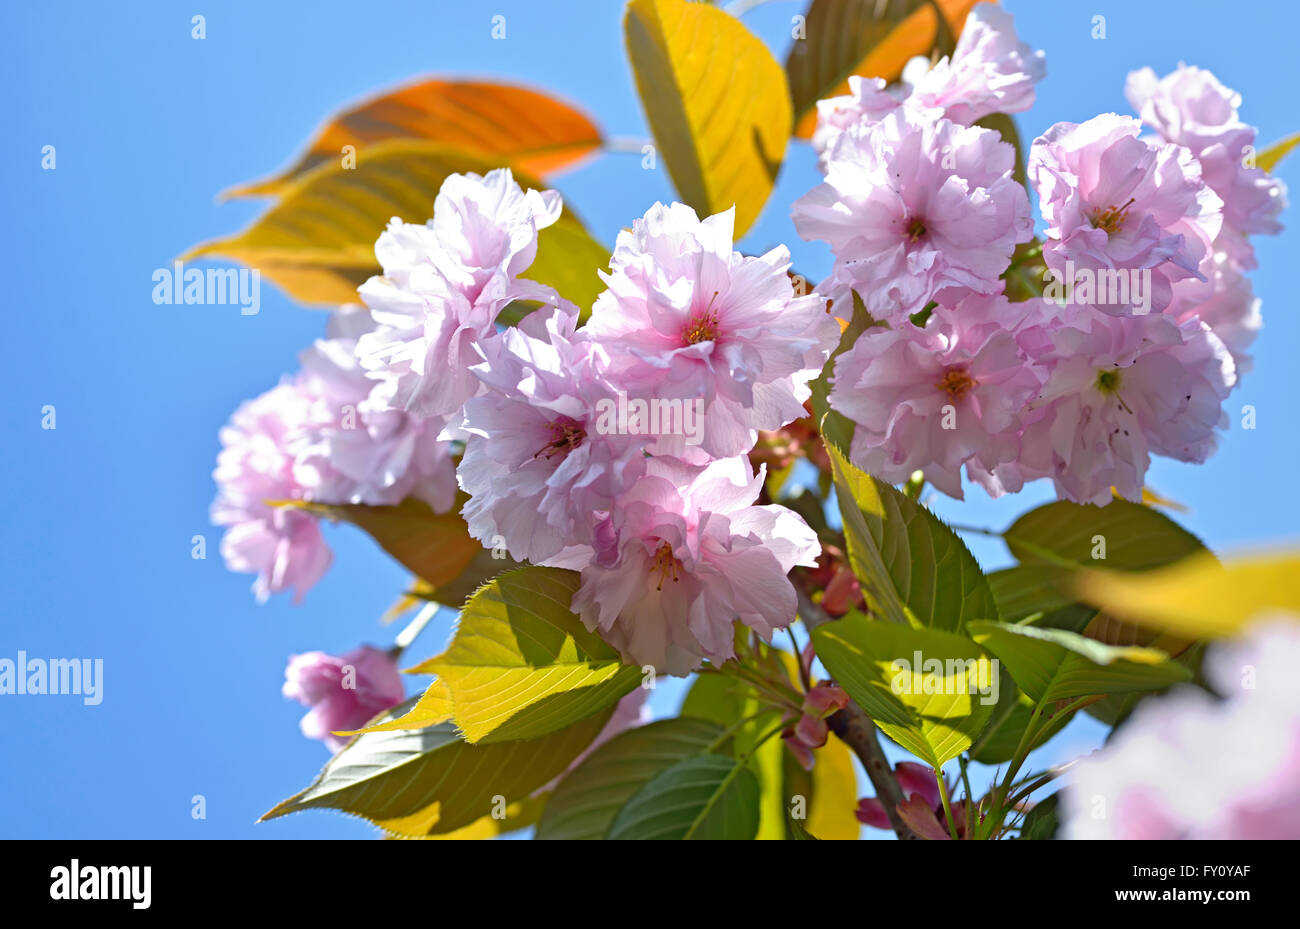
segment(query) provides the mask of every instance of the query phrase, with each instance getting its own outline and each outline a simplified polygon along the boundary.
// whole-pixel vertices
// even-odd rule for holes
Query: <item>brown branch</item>
[[[850,700],[847,706],[828,717],[826,721],[829,729],[854,752],[861,762],[885,811],[890,823],[899,839],[913,839],[917,838],[901,819],[897,809],[904,799],[901,788],[879,742],[874,721],[856,702]],[[795,586],[799,601],[799,615],[810,632],[817,627],[835,621],[813,601],[798,582]]]

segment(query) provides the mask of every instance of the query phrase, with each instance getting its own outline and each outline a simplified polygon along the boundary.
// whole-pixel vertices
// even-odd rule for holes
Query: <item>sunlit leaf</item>
[[[1223,564],[1207,553],[1196,554],[1176,564],[1143,573],[1088,571],[1078,574],[1075,591],[1082,600],[1105,610],[1110,615],[1167,632],[1184,639],[1218,638],[1237,634],[1253,620],[1272,614],[1286,613],[1300,618],[1300,555],[1292,551],[1237,558]]]
[[[1134,646],[1109,646],[1069,631],[991,622],[974,622],[967,628],[975,641],[992,653],[1004,664],[1021,690],[1035,703],[1050,702],[1091,695],[1156,690],[1190,679],[1190,672],[1157,649]]]
[[[585,627],[568,606],[580,580],[578,573],[554,568],[527,567],[501,575],[481,588],[463,607],[453,639],[446,651],[411,670],[436,674],[451,695],[455,721],[469,742],[495,742],[534,738],[566,727],[609,707],[641,682],[641,669],[624,664],[617,652]]]
[[[453,713],[453,705],[450,691],[442,680],[434,680],[414,703],[410,705],[408,711],[399,716],[388,718],[355,731],[338,733],[342,735],[349,735],[372,732],[421,729],[451,721]]]
[[[342,163],[346,145],[358,153],[372,145],[396,139],[420,139],[504,165],[509,164],[537,178],[569,166],[602,145],[601,133],[589,118],[570,105],[538,91],[524,87],[482,81],[426,80],[373,97],[341,112],[319,129],[306,151],[288,169],[268,179],[232,188],[222,197],[271,196],[283,193],[294,180],[326,162]]]
[[[276,806],[261,818],[265,820],[312,808],[334,809],[365,818],[386,831],[406,837],[454,832],[491,814],[502,797],[506,804],[520,802],[561,773],[595,738],[612,713],[608,711],[540,739],[475,746],[461,740],[450,722],[418,730],[380,731],[359,735],[334,756],[308,788]],[[375,722],[386,722],[410,711],[415,701],[408,701]]]
[[[907,61],[916,56],[929,54],[940,39],[940,27],[931,0],[813,0],[806,13],[806,37],[793,42],[786,65],[796,122],[795,135],[808,139],[816,127],[816,101],[849,93],[848,78],[853,74],[884,78],[888,82],[897,81]],[[967,14],[978,0],[937,0],[952,35],[959,35]]]
[[[1267,172],[1273,172],[1279,162],[1300,144],[1300,132],[1280,140],[1258,154],[1256,158],[1256,166]]]
[[[855,610],[840,619],[817,627],[813,632],[817,655],[835,679],[889,737],[936,769],[967,749],[989,720],[993,707],[991,696],[997,669],[984,649],[965,636],[937,630],[871,620]]]
[[[485,173],[502,164],[420,140],[396,140],[376,144],[359,153],[354,170],[331,162],[322,164],[286,186],[278,200],[243,233],[203,243],[182,256],[182,260],[221,256],[259,270],[300,302],[333,306],[357,301],[356,287],[381,270],[374,254],[375,242],[393,217],[419,224],[431,218],[434,200],[444,180],[453,173]],[[537,258],[523,276],[551,286],[580,307],[588,307],[603,287],[596,270],[606,265],[610,256],[567,207],[558,222],[540,232]],[[544,188],[542,183],[516,171],[516,179],[524,188]]]
[[[969,620],[998,618],[997,606],[980,567],[959,537],[922,505],[850,464],[833,444],[827,444],[833,465],[850,561],[872,615],[898,623],[913,623],[957,631]]]
[[[736,207],[735,232],[738,239],[754,222],[772,190],[791,133],[792,117],[789,94],[782,69],[765,46],[739,20],[714,7],[684,0],[631,0],[624,21],[626,43],[639,94],[659,152],[682,201],[693,207],[702,217]]]
[[[455,508],[447,513],[435,513],[425,502],[408,497],[401,504],[393,506],[371,506],[356,504],[323,504],[300,501],[277,501],[279,505],[291,506],[331,520],[349,522],[365,531],[387,552],[404,566],[435,587],[455,580],[482,549],[481,543],[469,536],[466,524]]]

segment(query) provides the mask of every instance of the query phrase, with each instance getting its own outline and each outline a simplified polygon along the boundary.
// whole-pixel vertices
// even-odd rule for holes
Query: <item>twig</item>
[[[847,706],[828,717],[826,721],[829,729],[854,752],[862,764],[897,836],[901,839],[917,838],[902,820],[897,809],[904,799],[901,788],[879,742],[874,721],[856,702],[850,700]],[[817,627],[833,621],[828,614],[813,602],[799,584],[794,584],[799,600],[799,615],[810,632]]]

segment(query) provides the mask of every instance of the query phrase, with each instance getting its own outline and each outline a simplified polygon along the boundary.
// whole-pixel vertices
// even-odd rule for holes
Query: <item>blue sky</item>
[[[243,228],[263,207],[257,200],[215,204],[219,189],[268,174],[295,155],[324,117],[349,101],[419,75],[482,76],[526,82],[581,104],[611,137],[648,135],[620,42],[620,2],[352,2],[176,4],[144,1],[112,7],[85,3],[5,4],[1,8],[4,146],[0,150],[12,332],[3,344],[0,472],[8,491],[0,540],[0,655],[103,658],[104,700],[91,708],[72,696],[1,696],[0,837],[363,837],[374,833],[364,822],[313,812],[255,827],[256,816],[307,783],[328,755],[296,730],[301,710],[278,693],[287,654],[318,648],[340,653],[363,640],[386,645],[395,631],[377,623],[406,577],[366,539],[349,528],[329,532],[337,565],[299,608],[283,597],[257,607],[246,576],[225,572],[208,519],[218,429],[239,402],[270,387],[325,325],[324,314],[299,308],[268,284],[258,316],[241,317],[237,306],[155,306],[150,276],[193,243]],[[1182,60],[1210,68],[1245,97],[1243,113],[1267,143],[1300,129],[1296,9],[1290,2],[1012,2],[1021,36],[1047,51],[1049,73],[1034,110],[1017,118],[1026,141],[1057,121],[1128,109],[1121,92],[1127,70],[1150,64],[1162,75]],[[1219,550],[1296,538],[1294,360],[1300,333],[1291,280],[1299,238],[1290,231],[1256,243],[1261,267],[1252,277],[1266,316],[1254,371],[1228,402],[1234,425],[1212,462],[1200,468],[1157,461],[1150,485],[1193,508],[1181,521]],[[605,155],[555,180],[569,203],[605,243],[654,201],[673,196],[664,172],[643,170],[637,155]],[[787,205],[817,180],[811,151],[795,144],[764,216],[740,247],[753,252],[784,241],[810,277],[829,270],[829,253],[795,238]],[[1015,498],[938,507],[961,523],[1000,527],[1048,495],[1037,487]],[[804,4],[775,1],[744,18],[784,58],[790,19]],[[412,650],[418,658],[437,650],[451,625],[445,612]],[[1064,751],[1088,749],[1101,731],[1084,723],[1067,731]],[[1006,558],[997,542],[973,545],[990,567]],[[1257,430],[1234,428],[1246,403],[1258,408]],[[1300,192],[1300,155],[1279,172]],[[192,40],[190,16],[205,15],[207,39]],[[190,558],[195,534],[207,536],[209,558]],[[506,16],[507,39],[491,39],[491,17]],[[40,169],[45,145],[56,146],[57,169]],[[207,820],[191,818],[193,796],[206,797]],[[56,407],[57,429],[40,428],[45,405]],[[1092,17],[1106,16],[1106,39],[1092,39]]]

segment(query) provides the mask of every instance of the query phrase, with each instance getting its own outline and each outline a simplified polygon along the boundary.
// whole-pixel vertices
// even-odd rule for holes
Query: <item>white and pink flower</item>
[[[651,459],[645,476],[616,502],[601,549],[581,572],[581,585],[571,604],[586,626],[617,648],[629,663],[653,666],[660,674],[683,675],[699,667],[703,659],[721,663],[734,656],[733,624],[738,619],[765,639],[795,619],[796,594],[787,574],[797,564],[812,567],[821,548],[815,534],[797,514],[782,506],[752,506],[760,491],[765,471],[753,476],[745,457],[717,461],[699,470],[669,459]]]
[[[1198,276],[1198,266],[1207,255],[1222,226],[1222,200],[1202,179],[1200,166],[1186,148],[1168,143],[1152,143],[1140,138],[1139,120],[1105,113],[1081,124],[1058,123],[1033,142],[1028,161],[1028,173],[1037,190],[1047,233],[1042,253],[1048,268],[1063,280],[1078,270],[1150,272],[1150,283],[1144,301],[1098,303],[1098,308],[1115,315],[1162,311],[1171,301],[1173,283]]]
[[[873,318],[893,323],[922,310],[931,301],[952,304],[968,293],[994,294],[1002,290],[1001,274],[1007,269],[1015,246],[1032,238],[1032,222],[1026,190],[1012,178],[1016,151],[995,131],[934,119],[901,108],[874,124],[852,126],[837,139],[827,161],[825,182],[795,202],[791,215],[802,238],[828,241],[836,258],[831,278],[819,287],[838,303],[855,289]]]
[[[809,382],[816,377],[839,339],[839,327],[819,295],[796,296],[788,273],[791,259],[783,246],[760,257],[746,257],[732,249],[733,209],[701,220],[690,207],[677,203],[668,206],[657,204],[618,237],[609,274],[603,274],[608,289],[597,298],[585,332],[607,354],[618,383],[631,397],[703,402],[702,450],[715,458],[744,454],[756,443],[758,430],[773,430],[805,415],[803,404],[810,396]]]
[[[423,226],[394,219],[375,245],[384,275],[371,278],[358,289],[378,325],[360,338],[357,351],[364,369],[385,386],[380,396],[387,405],[424,417],[451,416],[482,386],[470,369],[481,360],[481,347],[497,339],[496,320],[503,309],[514,300],[531,300],[577,312],[551,289],[520,277],[536,258],[538,232],[557,221],[563,208],[558,192],[522,190],[507,168],[480,175],[453,175],[445,181],[434,203],[434,218]]]
[[[1015,334],[1028,321],[1036,321],[1031,303],[1011,303],[1001,294],[969,296],[952,308],[936,307],[923,329],[906,321],[893,328],[868,328],[849,350],[837,358],[830,404],[856,422],[850,457],[858,467],[889,482],[901,483],[919,468],[938,490],[962,499],[961,467],[972,460],[988,471],[1019,457],[1021,413],[1042,387],[1044,372],[1032,363]]]

